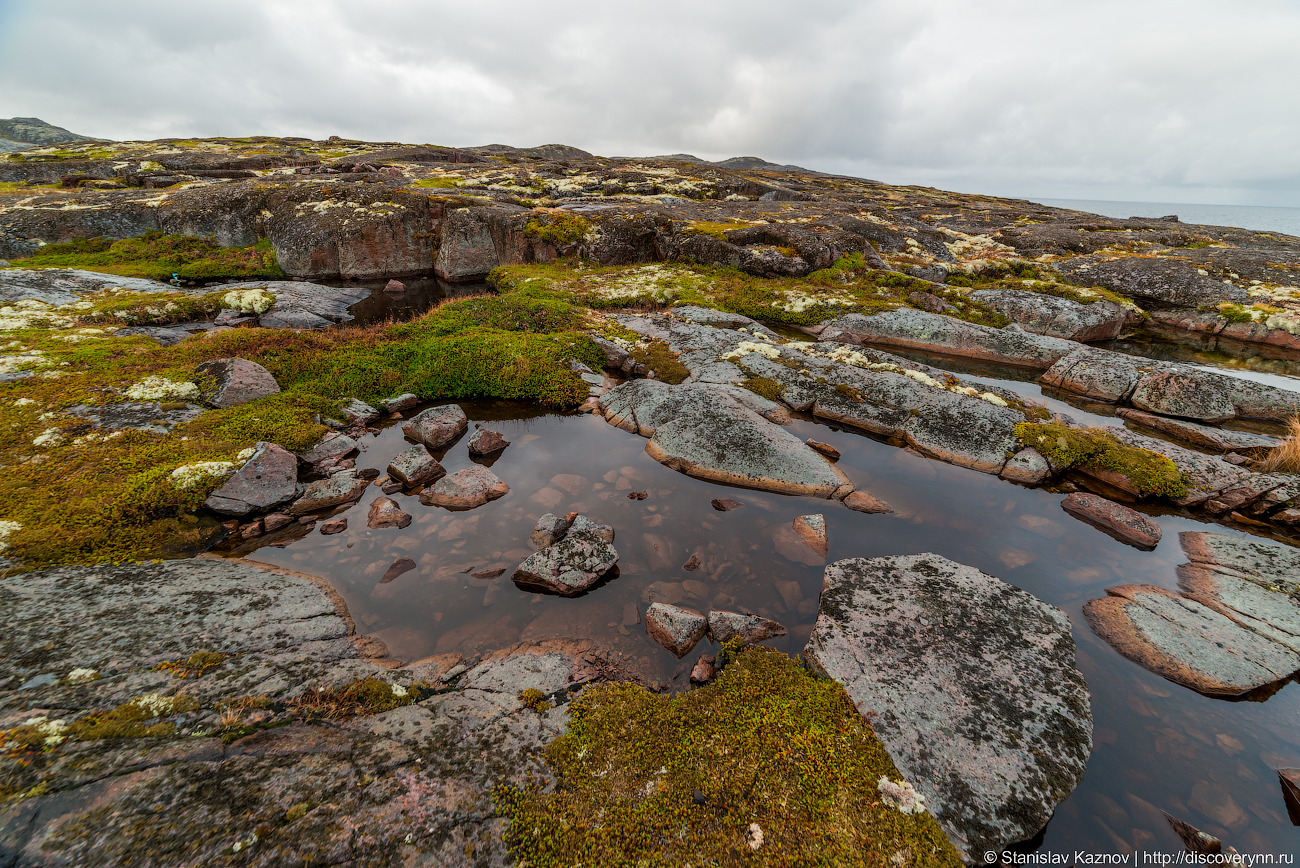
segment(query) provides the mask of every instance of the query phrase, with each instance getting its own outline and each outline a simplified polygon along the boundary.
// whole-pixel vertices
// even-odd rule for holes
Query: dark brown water
[[[1079,662],[1092,694],[1096,746],[1084,781],[1058,811],[1039,844],[1039,852],[1181,850],[1158,810],[1184,818],[1247,853],[1292,853],[1300,844],[1300,832],[1288,822],[1274,768],[1300,766],[1300,687],[1289,683],[1265,702],[1229,702],[1202,697],[1131,664],[1092,634],[1081,617],[1081,605],[1119,583],[1149,583],[1174,589],[1180,530],[1236,532],[1178,515],[1157,515],[1165,539],[1153,553],[1126,547],[1061,511],[1061,496],[934,461],[859,434],[801,419],[791,423],[791,433],[830,442],[844,453],[839,465],[857,485],[893,505],[896,515],[857,514],[828,501],[721,487],[670,471],[644,454],[645,439],[613,428],[598,417],[540,414],[525,404],[462,402],[472,421],[486,421],[513,442],[492,467],[512,488],[507,496],[474,511],[454,513],[420,505],[415,496],[393,495],[416,520],[406,529],[367,530],[364,515],[378,487],[348,512],[349,531],[329,538],[314,532],[284,548],[262,547],[251,558],[327,577],[346,599],[361,631],[376,633],[404,660],[449,651],[478,654],[524,639],[560,635],[593,637],[648,676],[685,690],[688,668],[708,642],[681,661],[645,637],[642,624],[624,624],[631,605],[643,613],[649,594],[696,609],[747,609],[782,622],[790,635],[770,643],[790,654],[799,653],[815,619],[823,563],[794,541],[789,524],[801,513],[824,513],[830,536],[830,559],[931,552],[980,568],[1065,609],[1073,623]],[[615,527],[621,575],[580,598],[568,599],[520,591],[508,579],[513,568],[532,551],[527,535],[541,513],[576,511]],[[358,466],[380,468],[407,445],[396,427],[365,440]],[[378,580],[394,558],[406,555],[420,566],[387,585]],[[462,439],[442,459],[449,472],[471,464]],[[721,514],[709,505],[718,496],[741,500],[744,508]],[[495,580],[474,580],[467,573],[497,568],[507,571]],[[694,552],[704,561],[698,572],[681,569]],[[628,492],[645,490],[646,500],[628,500]]]
[[[400,292],[386,292],[387,279],[364,281],[325,280],[320,282],[332,286],[362,287],[370,290],[370,296],[348,308],[349,312],[354,318],[347,325],[361,326],[392,320],[405,321],[418,316],[444,300],[480,294],[490,290],[484,280],[452,283],[434,277],[400,278],[406,288]]]

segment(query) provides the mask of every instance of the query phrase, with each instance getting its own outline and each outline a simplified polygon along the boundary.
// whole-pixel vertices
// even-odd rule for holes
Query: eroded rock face
[[[209,495],[204,505],[220,514],[240,516],[267,510],[292,499],[296,493],[297,471],[297,457],[276,444],[259,441],[253,455],[219,488]]]
[[[965,861],[978,861],[986,851],[1000,852],[1006,845],[1033,837],[1082,777],[1092,747],[1092,724],[1087,686],[1074,663],[1074,644],[1065,613],[1004,582],[934,554],[837,561],[826,568],[818,620],[803,655],[813,669],[842,683],[861,712],[875,712],[873,727],[905,779],[913,783]]]
[[[455,403],[426,409],[402,424],[402,430],[404,435],[423,444],[432,450],[438,450],[455,439],[467,428],[468,420],[462,408]]]
[[[1242,289],[1207,276],[1190,263],[1183,261],[1142,257],[1128,257],[1110,260],[1100,260],[1088,257],[1080,257],[1061,263],[1058,267],[1078,283],[1102,286],[1133,298],[1187,307],[1224,301],[1241,302],[1249,300],[1248,294]]]
[[[1130,508],[1093,494],[1076,492],[1068,495],[1062,502],[1062,508],[1068,513],[1097,526],[1121,541],[1139,548],[1152,549],[1160,542],[1162,533],[1158,524],[1150,518]]]
[[[571,523],[548,514],[540,520],[533,536],[534,543],[539,544],[548,539],[555,539],[521,563],[511,577],[516,584],[527,589],[534,589],[566,596],[575,596],[589,590],[614,568],[620,556],[612,544],[613,530],[578,515]],[[578,527],[579,518],[585,523]]]
[[[451,474],[440,479],[432,486],[420,494],[420,503],[459,510],[472,509],[505,495],[509,490],[509,486],[486,467],[472,467]]]
[[[648,606],[645,616],[645,627],[647,635],[672,652],[679,658],[685,656],[704,636],[708,628],[708,619],[696,612],[664,603],[654,602]]]
[[[236,357],[205,361],[197,367],[205,402],[213,407],[222,409],[240,405],[280,392],[280,387],[270,372],[257,363]]]

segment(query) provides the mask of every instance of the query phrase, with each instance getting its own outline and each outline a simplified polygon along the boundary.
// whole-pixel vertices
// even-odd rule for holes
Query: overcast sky
[[[711,159],[748,155],[887,181],[1001,195],[1300,206],[1300,2],[1164,0],[804,0],[784,3],[753,0],[506,2],[502,0],[166,0],[0,0],[0,117],[35,116],[80,133],[116,139],[259,134],[345,137],[454,145],[568,143],[605,156],[687,152]]]

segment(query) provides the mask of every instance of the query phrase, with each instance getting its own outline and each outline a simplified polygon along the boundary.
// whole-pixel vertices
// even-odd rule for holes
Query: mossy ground
[[[1050,269],[1037,267],[1024,261],[992,263],[973,273],[954,273],[947,278],[947,285],[969,290],[988,289],[1010,289],[1050,295],[1085,304],[1103,300],[1112,302],[1134,312],[1144,313],[1132,299],[1105,287],[1096,286],[1086,287],[1065,283],[1060,275]]]
[[[757,648],[739,652],[713,684],[672,699],[630,684],[607,684],[590,689],[572,704],[570,729],[549,747],[546,758],[555,776],[555,786],[499,787],[495,796],[512,821],[506,838],[520,863],[539,868],[576,865],[641,866],[689,865],[960,866],[961,861],[930,814],[903,814],[883,800],[876,785],[882,775],[896,782],[902,777],[839,683],[814,677],[796,661],[773,650]],[[748,846],[747,830],[753,822],[762,829],[764,842],[758,850]]]
[[[1180,497],[1186,494],[1186,485],[1180,472],[1170,459],[1155,452],[1123,444],[1110,433],[1098,428],[1078,429],[1051,423],[1020,423],[1015,428],[1017,439],[1024,445],[1033,447],[1061,468],[1083,467],[1114,471],[1127,477],[1141,493],[1164,497]]]
[[[599,370],[605,357],[590,339],[578,331],[584,312],[559,301],[514,296],[469,298],[447,303],[408,323],[314,332],[237,329],[196,337],[166,348],[143,336],[115,337],[109,333],[85,334],[78,328],[30,328],[3,335],[4,353],[37,353],[19,364],[36,369],[37,376],[0,384],[0,518],[22,526],[7,535],[5,554],[27,566],[131,560],[163,554],[158,541],[166,540],[171,551],[197,545],[212,534],[213,524],[199,521],[194,512],[219,480],[190,489],[178,489],[169,476],[178,466],[211,461],[234,462],[239,452],[263,439],[297,452],[311,447],[327,430],[313,421],[316,413],[331,413],[341,395],[374,402],[407,391],[426,399],[489,397],[538,400],[554,406],[575,406],[586,397],[587,387],[568,367],[573,358]],[[108,432],[65,410],[77,404],[97,405],[126,401],[125,390],[149,376],[192,382],[199,362],[237,355],[265,366],[279,381],[282,393],[234,408],[208,411],[164,436],[138,431]],[[59,308],[59,315],[80,313]]]
[[[181,235],[167,235],[157,232],[148,232],[141,236],[127,239],[93,238],[46,245],[32,256],[10,262],[14,267],[53,267],[85,269],[122,276],[170,280],[175,275],[186,282],[253,277],[284,277],[270,243],[264,240],[250,247],[223,247],[210,239]]]

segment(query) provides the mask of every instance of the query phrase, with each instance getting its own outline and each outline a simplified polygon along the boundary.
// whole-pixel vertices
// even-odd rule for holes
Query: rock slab
[[[1120,541],[1139,548],[1152,549],[1159,543],[1162,533],[1159,525],[1152,519],[1130,508],[1093,494],[1077,492],[1069,495],[1062,501],[1061,506],[1068,513],[1100,528]]]
[[[1034,837],[1081,779],[1092,748],[1092,722],[1087,685],[1074,663],[1075,648],[1067,616],[1058,609],[992,576],[932,554],[835,561],[826,568],[818,618],[803,654],[810,668],[843,684],[861,713],[875,712],[874,729],[906,780],[915,786],[966,862],[978,861],[985,851],[1001,852],[1006,845]]]

